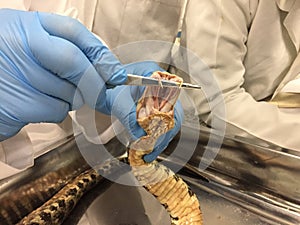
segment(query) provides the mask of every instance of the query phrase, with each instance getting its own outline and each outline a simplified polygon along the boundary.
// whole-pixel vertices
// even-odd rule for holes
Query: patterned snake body
[[[39,208],[31,213],[26,217],[19,222],[18,225],[35,225],[42,224],[46,225],[61,224],[69,213],[75,206],[79,200],[83,195],[85,193],[93,187],[99,180],[100,176],[94,169],[90,169],[81,174],[72,182],[63,187],[57,194],[52,197],[50,201],[48,201]]]
[[[14,224],[21,220],[25,216],[40,206],[47,201],[63,188],[67,184],[76,177],[80,175],[84,171],[90,167],[86,164],[84,164],[84,161],[80,159],[76,159],[70,163],[66,163],[61,169],[59,164],[58,168],[45,173],[41,176],[35,177],[30,181],[24,185],[15,188],[0,198],[0,225],[7,225]]]
[[[51,172],[46,174],[46,175],[15,190],[14,193],[4,197],[1,199],[0,212],[0,224],[3,225],[13,224],[21,219],[30,212],[38,207],[48,199],[49,199],[63,187],[66,183],[68,179],[61,179],[61,174],[55,172]]]
[[[196,196],[182,179],[169,169],[155,161],[151,163],[147,163],[143,160],[143,156],[153,151],[154,146],[158,138],[169,130],[174,126],[174,106],[179,95],[180,89],[176,88],[154,87],[146,87],[144,94],[138,103],[137,108],[137,119],[141,127],[145,130],[147,134],[131,144],[128,153],[129,164],[131,165],[133,173],[139,182],[151,193],[157,198],[170,214],[172,225],[202,225],[202,217],[199,202]],[[49,200],[40,207],[33,211],[21,220],[17,225],[58,224],[62,224],[64,220],[69,214],[83,195],[98,183],[102,178],[99,174],[111,173],[111,171],[118,167],[119,161],[116,159],[107,163],[102,169],[101,173],[97,173],[94,169],[90,169],[79,175],[74,180],[67,184]],[[155,72],[152,77],[160,79],[167,79],[182,82],[177,76],[166,73],[159,72]]]
[[[147,87],[142,97],[139,101],[137,107],[137,120],[141,127],[145,130],[147,134],[131,144],[129,152],[129,162],[132,168],[134,174],[138,181],[151,193],[156,197],[169,213],[171,217],[171,221],[172,225],[202,225],[202,216],[198,199],[183,180],[166,167],[158,162],[146,163],[143,159],[143,155],[150,153],[153,149],[156,142],[159,137],[174,127],[174,106],[179,95],[180,89],[176,87]],[[156,72],[151,76],[158,79],[171,80],[177,82],[183,82],[180,78],[174,75],[164,72]]]
[[[111,174],[119,170],[120,162],[118,159],[113,159],[106,162],[99,168],[94,169],[90,168],[80,174],[74,179],[68,183],[58,192],[49,200],[41,206],[30,213],[15,225],[53,225],[62,224],[66,218],[74,208],[83,195],[93,188],[97,183],[103,179],[103,178],[100,174],[104,176]]]

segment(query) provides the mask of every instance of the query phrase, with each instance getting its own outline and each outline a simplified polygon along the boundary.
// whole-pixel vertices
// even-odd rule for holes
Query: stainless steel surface
[[[131,225],[170,225],[169,215],[153,196],[149,194],[146,190],[140,187],[131,187],[113,183],[108,187],[106,191],[98,195],[98,196],[89,207],[79,221],[78,225]],[[256,215],[221,197],[202,190],[192,184],[191,188],[201,200],[201,208],[203,213],[204,225],[216,225],[220,224],[225,225],[269,225],[269,224]]]
[[[210,130],[202,126],[198,144],[194,154],[185,166],[191,172],[184,175],[186,180],[192,183],[201,189],[227,199],[245,209],[263,218],[271,224],[300,224],[300,152],[283,149],[255,139],[248,140],[244,138],[233,138],[225,137],[219,150],[214,148],[214,143],[208,144],[209,137],[217,142],[220,137]],[[205,157],[211,155],[207,152],[214,152],[219,151],[216,157],[211,163],[207,169],[202,172],[199,168],[199,164],[210,160]],[[171,154],[176,143],[176,139],[163,154],[162,159]],[[175,162],[180,163],[182,156],[172,153],[173,160],[169,164],[170,168]],[[186,135],[185,139],[180,141],[189,142],[188,135]],[[202,176],[208,181],[206,182],[200,181]],[[190,132],[193,133],[193,128],[189,128]],[[203,154],[205,150],[207,154]]]
[[[162,205],[149,193],[143,187],[129,186],[123,185],[116,183],[109,183],[109,186],[106,191],[99,194],[90,205],[80,219],[77,225],[118,225],[116,224],[132,225],[136,224],[141,225],[170,225],[170,219],[168,214]],[[66,221],[66,224],[73,224]],[[97,187],[100,189],[103,187],[99,186]]]
[[[239,138],[225,138],[217,156],[207,169],[203,171],[199,170],[199,161],[206,162],[203,151],[214,151],[213,146],[207,146],[208,137],[212,136],[217,141],[220,137],[211,133],[212,131],[202,128],[195,153],[179,173],[191,186],[193,191],[199,196],[204,216],[204,225],[211,225],[219,224],[228,225],[238,225],[249,224],[253,225],[282,224],[300,224],[300,158],[298,152],[291,151],[254,140],[249,141]],[[105,180],[98,185],[81,200],[65,224],[75,224],[86,225],[89,218],[95,224],[107,225],[112,224],[139,224],[144,225],[151,224],[160,225],[159,221],[166,225],[165,219],[167,220],[168,216],[165,211],[155,200],[151,195],[141,188],[125,186]],[[68,167],[73,168],[85,166],[85,162],[80,153],[74,140],[70,140],[60,147],[37,159],[33,168],[0,183],[0,198],[9,194],[13,194],[15,189],[28,183],[48,171]],[[115,157],[121,156],[126,149],[117,139],[113,139],[106,146]],[[171,154],[178,141],[178,135],[171,143],[160,159],[164,159]],[[181,160],[180,155],[172,154],[174,161],[165,161],[171,168],[175,164],[180,164]],[[94,145],[86,145],[86,151],[94,151]],[[182,141],[189,142],[189,134]],[[190,132],[194,132],[193,128],[189,128]]]
[[[164,80],[159,80],[149,77],[145,77],[137,75],[132,74],[128,74],[128,78],[126,84],[127,85],[147,86],[158,86],[177,87],[189,89],[200,89],[202,88],[198,85],[187,83],[180,83],[172,81]]]

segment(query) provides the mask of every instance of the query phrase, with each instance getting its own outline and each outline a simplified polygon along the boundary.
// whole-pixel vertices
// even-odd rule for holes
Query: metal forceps
[[[128,78],[126,83],[125,83],[126,85],[145,86],[153,86],[172,87],[178,87],[188,89],[201,89],[201,86],[199,85],[187,83],[181,83],[172,81],[164,80],[159,80],[149,77],[145,77],[137,75],[132,74],[128,74]]]

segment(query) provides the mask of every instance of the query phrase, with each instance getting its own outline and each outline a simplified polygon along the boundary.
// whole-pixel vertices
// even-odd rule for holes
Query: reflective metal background
[[[179,173],[185,180],[191,184],[192,190],[196,192],[200,200],[204,218],[204,224],[209,225],[221,224],[225,225],[244,224],[300,224],[300,158],[297,152],[292,152],[272,146],[265,143],[258,145],[252,140],[246,140],[239,138],[225,138],[222,147],[212,164],[205,171],[200,171],[198,167],[200,160],[204,161],[203,152],[208,150],[207,145],[208,138],[211,134],[209,130],[202,129],[196,151],[194,155]],[[148,193],[142,187],[133,187],[122,185],[104,179],[93,190],[83,197],[65,224],[99,224],[103,225],[130,224],[138,224],[145,225],[149,224],[164,225],[169,224],[169,218],[163,207]],[[66,173],[73,173],[75,169],[79,171],[89,167],[81,155],[72,137],[65,144],[43,156],[37,159],[34,167],[9,179],[2,181],[0,185],[0,203],[4,197],[14,193],[17,188],[34,180],[50,171],[62,170]],[[117,139],[113,139],[106,146],[114,156],[121,157],[126,149]],[[178,136],[172,142],[160,159],[167,160],[167,156],[171,154],[178,141]],[[171,167],[175,164],[180,164],[181,159],[179,155],[176,160],[167,163]],[[95,148],[91,143],[87,148]],[[183,141],[190,142],[187,136]],[[214,136],[216,141],[220,137]],[[176,154],[171,155],[176,158]]]

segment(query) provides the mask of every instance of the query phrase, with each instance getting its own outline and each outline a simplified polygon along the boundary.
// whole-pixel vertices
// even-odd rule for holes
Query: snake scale
[[[147,164],[143,159],[143,156],[151,152],[158,138],[169,130],[173,128],[174,124],[174,107],[180,92],[180,88],[176,87],[148,86],[145,90],[137,105],[137,120],[141,127],[146,131],[146,135],[135,141],[130,146],[128,152],[128,160],[134,175],[140,183],[148,191],[155,196],[158,200],[166,209],[170,215],[172,225],[202,225],[202,215],[199,202],[196,196],[182,179],[168,168],[156,161]],[[69,214],[83,195],[97,184],[102,177],[95,169],[88,169],[66,184],[51,198],[41,206],[34,210],[17,223],[17,225],[62,224],[64,220]],[[157,71],[152,74],[152,78],[170,80],[182,83],[182,79],[172,74]],[[114,162],[108,162],[104,172],[108,172],[118,163]]]
[[[154,146],[159,137],[174,127],[174,106],[180,93],[180,88],[174,87],[153,86],[146,88],[137,105],[137,120],[140,126],[145,130],[147,135],[142,137],[131,144],[129,152],[129,161],[133,172],[138,181],[152,194],[157,198],[170,214],[172,225],[198,225],[202,224],[202,216],[199,202],[195,194],[192,192],[184,181],[172,171],[163,165],[157,162],[147,163],[143,160],[143,156],[153,151]],[[152,74],[152,77],[157,79],[170,80],[175,82],[182,83],[182,79],[176,75],[157,71]]]

